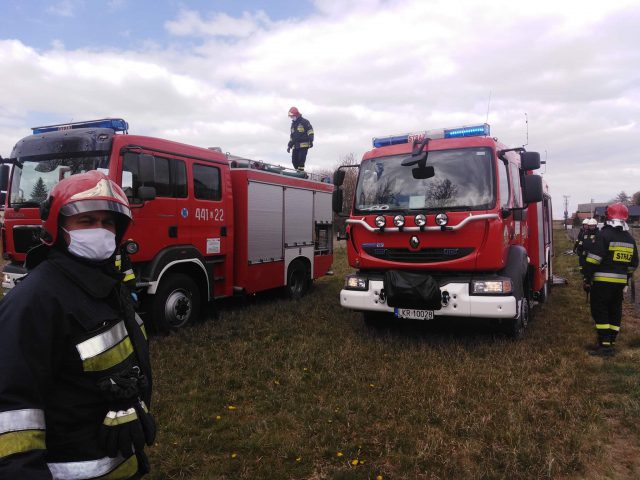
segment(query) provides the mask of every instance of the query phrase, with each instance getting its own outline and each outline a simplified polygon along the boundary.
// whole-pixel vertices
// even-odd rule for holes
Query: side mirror
[[[155,187],[140,186],[138,189],[137,194],[137,198],[138,198],[143,201],[147,201],[152,200],[156,198],[156,191]]]
[[[332,196],[332,206],[333,212],[337,214],[341,214],[342,213],[343,201],[344,200],[343,195],[343,190],[338,188],[334,190]]]
[[[525,171],[534,170],[539,169],[541,165],[540,154],[537,152],[521,152],[521,169]]]
[[[339,169],[334,172],[333,179],[333,184],[337,187],[341,186],[343,184],[346,172],[344,171],[346,170]]]
[[[138,180],[142,185],[151,184],[155,184],[155,160],[153,155],[147,154],[140,154],[138,158],[139,160],[139,171]]]
[[[0,166],[0,190],[6,191],[8,187],[9,182],[10,170],[10,166],[5,164],[4,164]]]
[[[523,198],[526,204],[535,203],[542,201],[543,197],[542,177],[538,175],[525,175]]]
[[[413,178],[419,180],[431,178],[435,175],[435,171],[433,166],[425,166],[423,167],[412,168],[412,172]]]

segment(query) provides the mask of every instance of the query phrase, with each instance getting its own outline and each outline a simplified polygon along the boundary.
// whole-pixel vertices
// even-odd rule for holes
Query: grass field
[[[554,288],[549,303],[540,306],[524,340],[512,343],[489,324],[403,323],[391,329],[371,330],[365,326],[359,314],[340,308],[338,300],[343,274],[349,270],[343,249],[336,250],[335,276],[320,279],[304,301],[292,302],[268,295],[222,304],[220,316],[171,335],[151,339],[155,379],[154,410],[160,427],[156,445],[150,449],[154,479],[532,479],[536,478],[615,479],[640,478],[639,442],[640,398],[640,336],[636,312],[629,304],[619,339],[619,354],[613,359],[590,358],[583,349],[594,337],[593,327],[572,256],[556,255],[556,272],[568,277],[570,285]],[[571,247],[561,230],[556,232],[558,253]]]

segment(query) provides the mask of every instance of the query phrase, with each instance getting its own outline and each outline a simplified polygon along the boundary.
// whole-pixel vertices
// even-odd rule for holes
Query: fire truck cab
[[[9,177],[9,164],[0,169],[0,185],[8,190],[2,236],[4,258],[10,261],[3,271],[3,287],[10,288],[27,273],[24,263],[27,251],[39,242],[41,224],[38,207],[56,183],[67,176],[93,169],[102,170],[122,187],[130,202],[133,218],[125,247],[136,276],[135,290],[142,299],[141,310],[148,313],[159,330],[179,328],[198,317],[204,302],[241,293],[246,294],[282,287],[293,299],[304,295],[312,281],[329,272],[333,258],[331,198],[333,187],[329,182],[280,167],[224,154],[219,148],[208,149],[157,138],[128,134],[128,123],[121,119],[103,119],[94,121],[34,128],[33,134],[18,141],[8,161],[13,167]]]
[[[339,300],[343,307],[363,312],[365,321],[376,324],[400,318],[427,320],[437,317],[468,317],[497,319],[513,337],[521,337],[528,322],[530,308],[534,299],[541,301],[547,298],[552,273],[551,198],[541,176],[531,173],[540,167],[540,155],[521,148],[508,148],[490,136],[490,125],[443,129],[374,138],[373,149],[365,153],[359,168],[351,212],[346,222],[346,236],[349,264],[357,271],[347,276]],[[340,214],[343,204],[342,188],[334,192],[334,211]],[[347,167],[342,167],[334,174],[334,184],[339,188],[343,183]]]

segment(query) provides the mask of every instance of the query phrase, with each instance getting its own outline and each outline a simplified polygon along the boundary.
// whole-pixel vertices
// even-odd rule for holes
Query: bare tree
[[[349,213],[353,204],[358,173],[358,168],[345,168],[345,178],[341,188],[343,191],[343,200],[342,211],[345,213]],[[349,153],[340,159],[339,163],[334,168],[336,171],[340,166],[354,167],[360,163],[356,158],[354,153]],[[334,214],[334,227],[335,231],[344,233],[346,224],[345,223],[345,218]]]
[[[640,205],[640,191],[638,191],[634,193],[631,200],[631,204],[634,205]]]
[[[621,192],[617,194],[613,201],[615,202],[619,202],[624,204],[627,205],[630,203],[631,199],[626,193],[627,192],[622,191]]]

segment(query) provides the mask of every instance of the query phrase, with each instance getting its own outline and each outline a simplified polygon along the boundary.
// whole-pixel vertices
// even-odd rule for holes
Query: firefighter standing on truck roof
[[[591,293],[590,307],[597,333],[598,343],[594,348],[589,349],[589,354],[601,356],[611,356],[615,354],[614,348],[617,335],[621,326],[623,291],[633,273],[638,266],[638,253],[637,246],[632,236],[624,229],[628,215],[628,208],[620,202],[607,206],[606,215],[607,219],[606,224],[598,234],[594,245],[587,254],[584,272],[584,288]]]
[[[41,207],[44,233],[42,245],[36,249],[45,250],[46,256],[0,303],[0,398],[0,478],[33,480],[40,479],[138,479],[150,470],[143,446],[153,444],[156,427],[148,408],[151,396],[151,373],[148,346],[144,326],[132,307],[130,293],[114,263],[116,251],[131,221],[131,213],[127,199],[122,189],[102,173],[95,170],[64,179],[54,187]]]
[[[300,172],[304,170],[308,149],[313,147],[314,135],[314,131],[312,126],[308,120],[302,117],[296,106],[289,109],[288,115],[292,122],[291,127],[290,139],[288,145],[287,152],[292,151],[292,159],[293,167]]]

